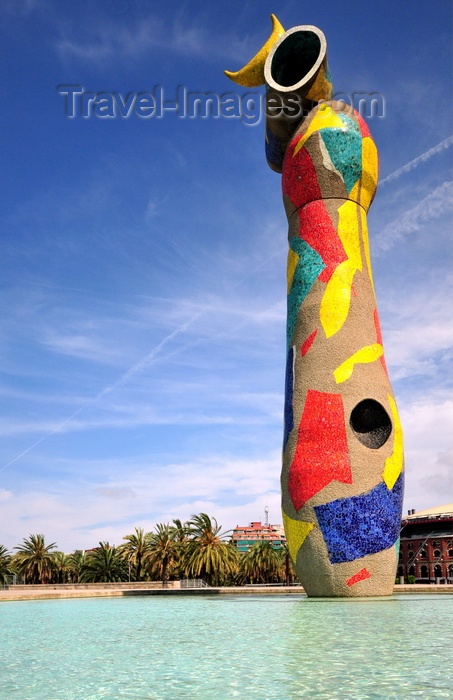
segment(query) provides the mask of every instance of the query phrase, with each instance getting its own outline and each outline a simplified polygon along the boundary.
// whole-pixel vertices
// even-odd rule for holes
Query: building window
[[[420,553],[420,557],[424,559],[426,559],[426,552],[425,550],[421,550]]]
[[[421,568],[421,578],[428,578],[428,568],[426,565],[422,565]]]
[[[448,556],[451,558],[453,558],[453,549],[449,549],[448,552]]]
[[[437,550],[434,550],[434,557],[436,557],[436,558],[441,556],[441,551],[439,549],[435,549]]]

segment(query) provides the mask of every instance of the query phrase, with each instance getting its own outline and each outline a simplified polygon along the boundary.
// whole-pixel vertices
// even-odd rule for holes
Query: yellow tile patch
[[[244,67],[239,70],[234,72],[226,70],[224,72],[227,77],[237,84],[248,87],[256,87],[264,84],[265,80],[264,75],[264,68],[266,60],[272,48],[277,41],[285,32],[283,27],[275,15],[271,13],[272,30],[268,39],[258,52],[255,55]]]
[[[287,266],[287,292],[289,295],[291,288],[292,284],[294,275],[300,256],[294,251],[291,248],[288,253]]]
[[[361,207],[360,211],[361,215],[361,224],[362,238],[366,263],[372,288],[374,293],[374,282],[373,278],[371,261],[368,230],[367,223],[367,219],[365,211]]]
[[[295,564],[298,552],[306,538],[314,527],[314,523],[295,520],[291,518],[283,511],[282,511],[284,527],[291,559]]]
[[[339,218],[338,233],[348,259],[338,265],[327,284],[320,307],[320,318],[326,337],[330,337],[340,330],[347,318],[349,311],[353,278],[357,270],[362,270],[362,264],[359,235],[358,215],[361,209],[355,202],[347,201],[338,208]]]
[[[307,99],[317,102],[321,100],[330,100],[332,95],[332,85],[331,81],[327,79],[324,65],[322,65],[314,82],[307,93]]]
[[[344,129],[345,125],[341,119],[328,104],[322,104],[311,122],[306,132],[299,141],[294,148],[293,157],[296,156],[299,151],[303,146],[309,137],[315,132],[325,128],[339,128]]]
[[[375,361],[384,354],[382,344],[376,343],[371,345],[363,347],[356,352],[334,370],[334,377],[337,384],[341,383],[349,379],[352,374],[355,364],[362,363],[370,363]]]
[[[362,177],[361,200],[361,204],[365,209],[367,211],[370,205],[377,187],[379,165],[377,148],[373,140],[369,137],[365,137],[362,142]]]
[[[369,208],[377,187],[379,163],[377,149],[373,140],[369,137],[365,137],[362,141],[362,172],[361,176],[354,185],[349,195],[350,199],[357,201],[367,212]]]
[[[393,421],[394,439],[394,443],[392,455],[386,459],[383,475],[384,481],[389,489],[392,489],[398,478],[403,468],[403,432],[396,404],[392,396],[388,395]]]
[[[360,251],[359,234],[359,227],[358,214],[360,210],[356,203],[348,200],[341,205],[338,210],[339,215],[338,230],[339,236],[352,267],[362,270],[362,264]]]

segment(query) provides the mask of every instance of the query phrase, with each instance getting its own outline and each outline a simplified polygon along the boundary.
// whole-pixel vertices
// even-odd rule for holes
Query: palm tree
[[[188,523],[189,539],[184,559],[186,572],[190,576],[203,578],[210,585],[223,583],[229,577],[234,576],[238,569],[239,559],[239,553],[235,546],[224,540],[228,533],[222,531],[215,518],[210,518],[205,512],[198,515],[193,515]]]
[[[266,540],[262,540],[255,543],[248,552],[244,554],[241,563],[241,572],[243,576],[251,582],[260,583],[269,583],[278,580],[282,565],[282,557],[278,549],[274,548],[271,542]]]
[[[135,534],[126,535],[123,539],[127,541],[118,547],[118,551],[120,555],[128,564],[130,575],[131,567],[132,565],[134,567],[132,579],[136,581],[142,580],[143,568],[143,563],[150,546],[150,533],[145,533],[142,528],[135,528]]]
[[[178,579],[182,579],[184,576],[184,561],[189,535],[189,530],[187,521],[183,523],[180,519],[173,519],[173,524],[170,528],[177,547],[177,556],[178,560],[176,574]]]
[[[189,527],[187,522],[182,523],[181,519],[173,519],[173,525],[169,527],[171,527],[175,541],[182,543],[187,541],[189,533]]]
[[[70,573],[70,557],[64,553],[60,551],[53,552],[53,582],[62,584],[68,582],[68,578]]]
[[[12,573],[11,566],[11,556],[9,552],[5,546],[0,545],[0,584],[3,584],[4,580],[4,577]]]
[[[146,566],[152,578],[162,581],[164,586],[175,570],[179,562],[179,556],[180,548],[175,536],[175,528],[167,524],[158,523],[155,528],[155,532],[150,534],[149,548],[146,555]]]
[[[83,568],[86,563],[86,556],[84,550],[74,550],[68,557],[69,576],[71,583],[79,583],[81,574]]]
[[[98,547],[88,553],[85,563],[82,568],[80,578],[80,582],[108,582],[123,581],[127,580],[127,569],[124,561],[118,552],[118,549],[110,546],[108,542],[100,542]]]
[[[291,560],[288,545],[286,542],[281,544],[280,548],[277,550],[279,553],[281,564],[280,562],[280,567],[279,578],[288,586],[295,580],[297,581],[295,570],[293,564]]]
[[[24,576],[26,582],[35,583],[46,583],[51,579],[53,566],[54,556],[51,550],[56,548],[56,542],[46,546],[44,537],[41,533],[37,535],[30,535],[28,539],[24,538],[23,544],[13,548],[18,550],[14,558],[15,565],[19,573]]]

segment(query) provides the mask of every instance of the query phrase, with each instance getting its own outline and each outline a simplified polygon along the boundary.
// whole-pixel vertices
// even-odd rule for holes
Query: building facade
[[[263,524],[259,521],[254,521],[248,526],[241,526],[237,525],[232,534],[232,542],[240,552],[247,552],[256,542],[265,540],[271,542],[276,549],[280,548],[286,541],[284,530],[282,525]]]
[[[401,533],[398,569],[398,577],[403,577],[407,582],[409,577],[415,577],[416,582],[423,583],[453,583],[453,503],[436,508],[420,512],[409,511],[407,516],[403,518]]]

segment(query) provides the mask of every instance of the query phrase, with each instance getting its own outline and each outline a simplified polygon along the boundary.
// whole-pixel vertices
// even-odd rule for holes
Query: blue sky
[[[1,308],[0,543],[12,548],[31,533],[42,533],[65,551],[94,546],[102,539],[117,544],[137,526],[150,530],[156,524],[203,511],[215,516],[225,528],[264,518],[264,506],[268,504],[271,522],[281,522],[279,489],[285,355],[286,221],[281,200],[280,177],[265,165],[262,119],[253,125],[241,117],[192,118],[170,110],[151,116],[68,116],[62,86],[78,86],[93,93],[155,93],[160,85],[169,106],[179,90],[220,95],[236,89],[222,71],[239,69],[262,45],[270,32],[269,13],[274,12],[285,27],[312,23],[325,31],[335,93],[377,92],[384,98],[385,113],[367,120],[380,152],[381,181],[369,218],[373,265],[387,361],[405,432],[406,470],[406,508],[426,508],[453,501],[452,308],[452,235],[451,6],[446,0],[435,3],[381,0],[369,3],[238,2],[106,0],[6,0],[1,4],[2,100]]]

